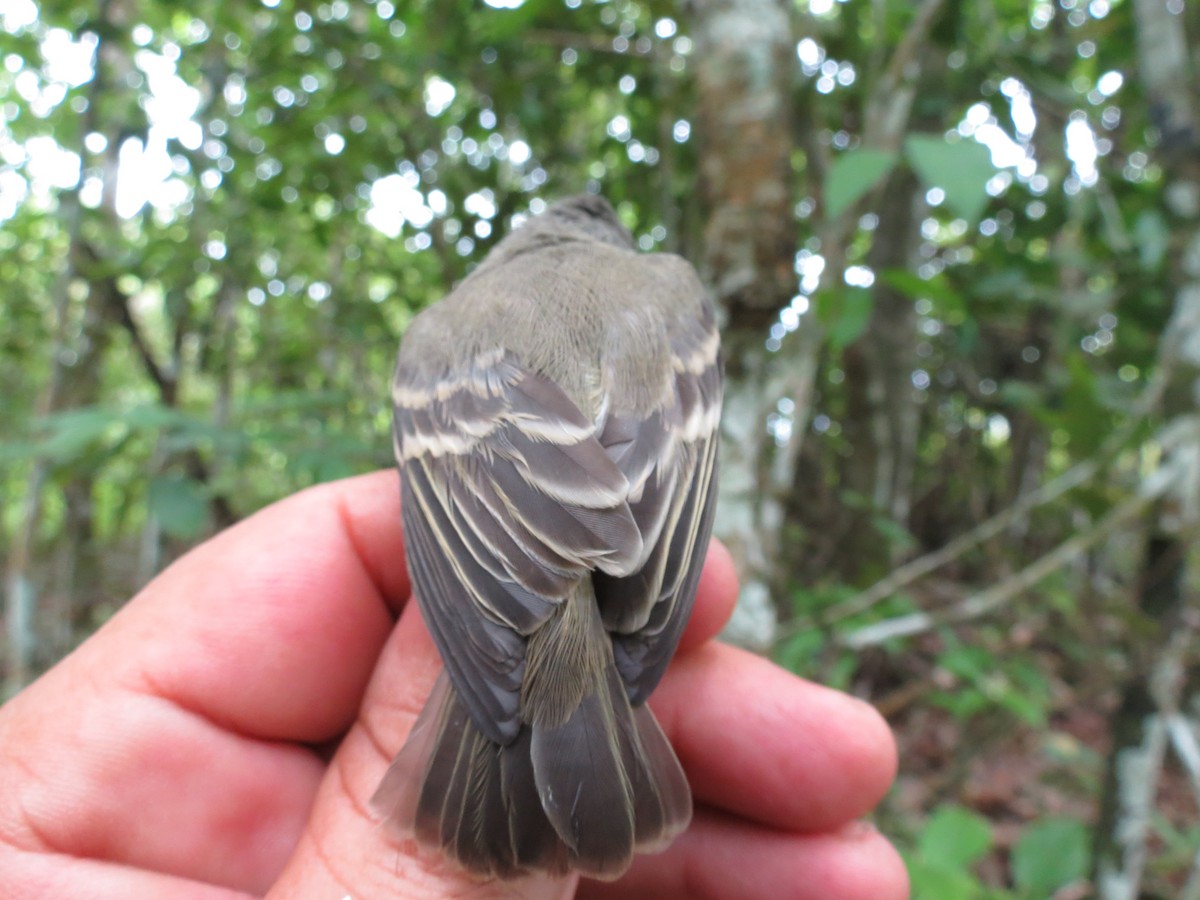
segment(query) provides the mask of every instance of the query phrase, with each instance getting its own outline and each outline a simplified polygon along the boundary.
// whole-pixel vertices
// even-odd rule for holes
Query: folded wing
[[[395,448],[401,467],[402,506],[411,577],[419,603],[458,694],[478,728],[491,740],[505,745],[517,736],[520,686],[524,675],[526,638],[547,620],[578,580],[594,570],[616,577],[629,575],[643,556],[642,534],[627,499],[631,489],[626,475],[597,439],[594,426],[564,392],[551,381],[525,369],[510,355],[494,354],[425,382],[399,367],[393,390]]]
[[[606,628],[613,634],[615,660],[631,702],[637,704],[646,700],[663,675],[689,617],[711,533],[715,501],[715,480],[722,383],[718,333],[707,304],[705,316],[678,323],[672,331],[671,348],[673,379],[660,407],[647,415],[622,414],[618,406],[605,422],[599,440],[630,484],[629,505],[642,537],[643,553],[636,571],[625,576],[601,571],[595,576],[596,594]]]

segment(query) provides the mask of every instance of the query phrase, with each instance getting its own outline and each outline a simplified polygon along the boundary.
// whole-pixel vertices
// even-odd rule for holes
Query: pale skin
[[[730,614],[737,587],[728,554],[717,544],[710,551],[693,618],[676,659],[650,703],[682,760],[697,801],[693,825],[664,854],[640,857],[616,884],[539,879],[515,883],[480,883],[438,857],[382,830],[366,803],[425,700],[440,663],[412,599],[404,567],[396,474],[381,472],[314,488],[275,504],[195,549],[154,580],[98,633],[0,710],[0,894],[32,898],[223,900],[265,895],[283,898],[685,898],[899,900],[909,893],[900,857],[881,835],[858,821],[884,795],[896,771],[895,746],[885,722],[864,703],[796,677],[760,658],[711,640]]]

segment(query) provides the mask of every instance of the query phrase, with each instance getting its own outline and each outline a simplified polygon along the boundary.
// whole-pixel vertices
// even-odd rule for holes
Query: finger
[[[264,891],[281,869],[298,839],[326,764],[312,752],[296,745],[257,741],[221,729],[205,719],[154,696],[94,684],[69,665],[59,666],[13,699],[0,713],[0,815],[0,845],[14,847],[29,864],[50,859],[67,876],[85,879],[86,860],[102,861],[256,893]],[[107,896],[101,891],[50,891],[26,896]],[[187,896],[160,891],[145,896]]]
[[[28,898],[52,898],[85,897],[91,900],[125,900],[134,896],[140,900],[250,900],[250,895],[239,891],[147,871],[133,867],[88,859],[73,859],[58,855],[0,851],[0,864],[6,896]]]
[[[88,658],[101,678],[113,674],[126,684],[151,685],[154,692],[229,729],[254,737],[317,743],[336,737],[349,725],[392,622],[392,614],[407,598],[396,474],[381,472],[312,488],[270,506],[188,553],[152,582],[90,644]],[[114,674],[113,660],[126,660]]]
[[[751,653],[712,642],[676,661],[650,702],[678,754],[698,800],[745,818],[790,831],[819,832],[835,829],[871,810],[887,791],[896,772],[896,749],[889,727],[872,707],[847,695],[805,681]]]
[[[401,554],[396,476],[381,473],[307,491],[269,508],[185,556],[149,586],[100,632],[0,711],[0,742],[14,750],[0,765],[0,807],[0,819],[23,824],[20,830],[0,837],[31,851],[106,859],[248,890],[262,890],[274,879],[295,846],[326,765],[316,754],[288,740],[321,741],[340,734],[351,722],[378,652],[392,625],[391,611],[408,591]]]
[[[701,897],[735,897],[744,900],[903,900],[908,897],[908,880],[904,864],[892,846],[871,827],[859,823],[835,833],[810,836],[792,835],[742,821],[709,810],[698,809],[692,827],[661,855],[638,857],[627,876],[611,884],[583,881],[577,896],[591,900],[618,898],[625,900]]]
[[[686,653],[714,637],[724,628],[732,614],[737,598],[738,590],[737,577],[731,555],[725,546],[715,539],[710,543],[690,620],[681,638],[677,654]]]

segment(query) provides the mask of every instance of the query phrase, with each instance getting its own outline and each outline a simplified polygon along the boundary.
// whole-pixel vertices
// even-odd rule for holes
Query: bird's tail
[[[443,849],[473,872],[506,878],[530,871],[561,873],[574,869],[596,878],[614,879],[626,871],[635,850],[650,852],[663,849],[689,822],[692,809],[691,793],[677,758],[648,707],[631,708],[609,652],[608,662],[583,686],[581,699],[559,724],[523,724],[516,738],[505,747],[491,742],[475,727],[443,671],[409,738],[372,799],[372,805],[399,834]]]

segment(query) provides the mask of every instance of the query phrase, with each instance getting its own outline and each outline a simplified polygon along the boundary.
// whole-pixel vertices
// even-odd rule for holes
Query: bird
[[[627,870],[637,852],[660,852],[689,825],[693,800],[683,768],[646,702],[663,676],[690,615],[712,529],[723,379],[719,333],[711,300],[693,266],[676,254],[640,252],[610,203],[587,193],[560,201],[516,227],[449,294],[414,317],[403,336],[392,383],[393,443],[399,468],[405,554],[415,598],[444,664],[430,697],[372,799],[372,808],[394,834],[440,850],[478,877],[510,879],[537,872],[615,879]]]

